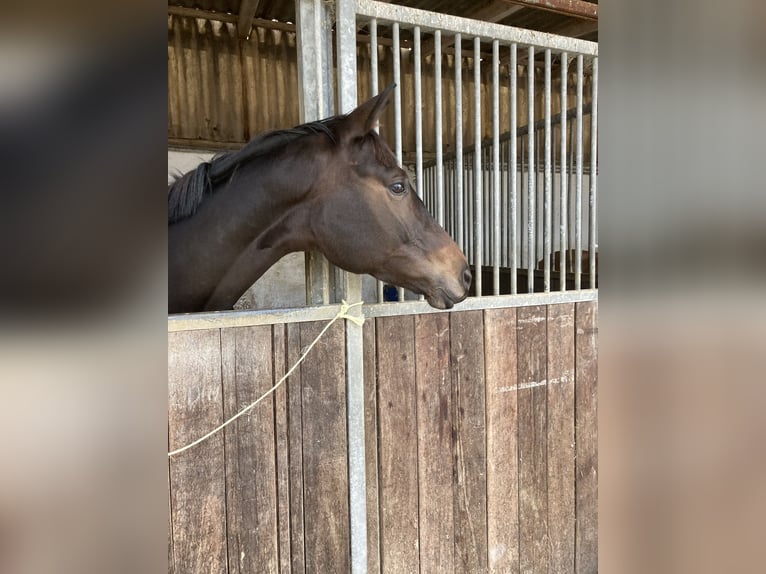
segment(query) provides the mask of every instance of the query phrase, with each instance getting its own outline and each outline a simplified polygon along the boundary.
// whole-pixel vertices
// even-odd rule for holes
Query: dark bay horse
[[[464,255],[446,232],[434,221],[414,191],[406,172],[398,166],[394,155],[374,129],[392,93],[393,85],[346,115],[258,136],[238,151],[220,155],[174,182],[168,189],[168,228],[169,313],[231,309],[243,293],[280,258],[293,251],[319,251],[340,268],[359,274],[370,274],[381,280],[424,295],[431,306],[444,310],[465,299],[472,278]]]

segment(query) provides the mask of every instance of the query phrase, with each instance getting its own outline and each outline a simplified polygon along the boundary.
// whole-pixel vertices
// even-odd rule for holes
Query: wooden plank
[[[486,377],[487,431],[487,494],[488,568],[490,572],[519,572],[518,487],[518,453],[517,368],[516,309],[485,310],[484,316]]]
[[[598,376],[597,367],[597,302],[576,303],[575,314],[576,329],[575,420],[576,454],[575,479],[576,512],[575,569],[578,573],[594,573],[598,571],[598,556],[597,537],[598,521],[597,510],[597,380]]]
[[[548,572],[549,550],[547,530],[547,397],[546,306],[537,306],[517,309],[518,373],[519,471],[519,522],[520,544],[520,571],[527,573]]]
[[[170,459],[170,473],[173,561],[176,572],[227,573],[226,546],[225,470],[223,434],[218,433],[202,443]],[[173,450],[185,446],[221,423],[223,415],[221,388],[220,335],[218,329],[168,334],[168,397],[169,449]]]
[[[368,555],[367,572],[371,574],[380,572],[380,538],[378,457],[377,377],[376,356],[376,320],[367,320],[363,326],[365,403],[365,454],[367,489],[366,501],[367,505],[367,515]]]
[[[237,29],[240,38],[245,39],[249,37],[251,28],[253,24],[253,20],[260,4],[260,0],[243,0],[240,4],[239,13],[237,19]]]
[[[453,436],[454,468],[453,491],[455,542],[455,572],[478,572],[487,570],[485,405],[484,370],[483,320],[482,311],[453,312],[450,317]]]
[[[417,405],[415,389],[414,338],[414,317],[387,317],[376,320],[376,336],[377,346],[380,470],[380,525],[381,569],[385,572],[409,572],[418,570],[418,484]]]
[[[452,491],[452,424],[449,317],[446,313],[415,316],[415,354],[417,409],[419,516],[420,572],[452,572],[454,568],[454,537]]]
[[[306,572],[348,571],[350,566],[347,445],[346,434],[345,353],[345,331],[343,322],[338,322],[329,329],[301,366],[302,392],[305,549]],[[314,340],[326,323],[312,322],[300,325],[301,344],[305,348]]]
[[[246,415],[238,419],[225,429],[226,463],[226,478],[229,573],[261,572],[274,572],[278,571],[277,517],[273,415],[273,397],[269,396]],[[272,335],[270,326],[225,329],[221,331],[221,357],[225,418],[230,418],[254,401],[273,386],[272,354]]]
[[[303,478],[303,430],[301,369],[299,365],[287,381],[289,418],[288,416],[289,460],[290,556],[291,569],[293,573],[305,573],[304,499]],[[300,332],[300,323],[286,324],[286,347],[287,362],[290,366],[295,365],[301,355]]]
[[[288,419],[288,387],[286,381],[274,393],[274,417],[275,431],[278,528],[279,571],[283,573],[291,572],[290,537],[290,473]],[[286,363],[287,346],[285,325],[279,324],[273,326],[273,338],[274,382],[279,381],[284,375],[289,367]]]
[[[548,435],[547,439],[548,471],[548,531],[550,543],[550,571],[560,573],[574,572],[575,514],[574,482],[575,446],[574,423],[575,359],[574,304],[548,305],[547,337],[548,357]]]

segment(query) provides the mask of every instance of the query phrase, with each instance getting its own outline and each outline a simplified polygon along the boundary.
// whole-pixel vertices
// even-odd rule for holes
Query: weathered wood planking
[[[485,408],[483,311],[452,312],[450,319],[453,431],[454,474],[453,491],[455,541],[455,572],[476,572],[485,571],[487,567],[487,541]]]
[[[485,356],[487,423],[487,504],[488,572],[519,572],[518,489],[518,463],[517,364],[516,309],[485,310],[484,324],[485,334]]]
[[[306,572],[323,573],[329,571],[346,572],[350,566],[347,443],[346,436],[345,347],[345,328],[341,321],[330,328],[312,351],[311,359],[301,364],[303,439],[303,465],[305,545]],[[309,346],[325,325],[324,321],[300,324],[300,339],[303,347]]]
[[[289,459],[290,533],[290,557],[291,571],[296,574],[305,572],[304,500],[303,483],[303,430],[301,369],[299,365],[287,381],[289,418],[288,419]],[[300,332],[300,324],[296,323],[286,324],[286,355],[289,365],[296,365],[301,353]]]
[[[574,417],[575,367],[574,304],[549,305],[547,322],[548,372],[548,531],[550,543],[550,572],[563,573],[574,572],[575,523],[574,461],[575,449]]]
[[[169,460],[172,531],[173,571],[180,572],[227,573],[225,474],[223,434],[218,434]],[[221,423],[223,419],[221,380],[220,334],[218,329],[168,333],[168,389],[169,449],[173,450],[184,446]]]
[[[368,572],[597,572],[596,324],[597,303],[587,303],[380,318],[366,322],[364,330],[366,444],[368,495]],[[344,327],[338,323],[282,388],[224,432],[172,459],[169,466],[170,516],[168,539],[169,572],[231,572],[248,571],[313,572],[348,571],[349,546]],[[324,326],[324,322],[169,333],[169,448],[180,447],[218,425],[224,418],[250,402],[278,380]]]
[[[547,307],[535,306],[517,309],[518,394],[519,493],[520,572],[528,573],[548,572],[550,551],[548,538],[547,511],[547,349],[546,324]]]
[[[288,419],[288,386],[286,382],[274,393],[274,406],[277,494],[278,541],[279,559],[279,571],[283,573],[291,572],[290,531],[291,527],[290,514],[290,474]],[[279,381],[284,375],[289,367],[286,363],[287,358],[286,337],[286,325],[273,325],[273,338],[274,382]]]
[[[269,396],[224,430],[226,458],[227,533],[228,543],[229,572],[238,574],[257,570],[261,572],[276,572],[278,564],[277,514],[275,472],[273,397]],[[273,386],[272,331],[270,325],[227,329],[221,330],[221,361],[223,380],[224,416],[227,420],[249,405]]]
[[[450,332],[449,317],[446,313],[415,316],[415,370],[417,399],[418,475],[419,503],[419,530],[420,550],[419,563],[421,572],[450,572],[454,570],[454,538],[452,488],[452,410],[451,406],[452,390],[450,364]]]
[[[418,484],[417,405],[415,384],[414,339],[414,318],[410,316],[380,318],[376,320],[380,469],[379,473],[381,569],[385,572],[404,572],[417,571],[419,550],[418,545]]]
[[[368,543],[367,547],[368,555],[367,570],[368,574],[380,573],[380,529],[379,506],[378,443],[377,390],[376,340],[376,320],[365,321],[363,332],[364,356],[365,414],[365,443],[367,526]]]
[[[576,572],[586,574],[596,573],[598,569],[597,536],[597,452],[597,304],[594,302],[576,303],[575,315],[576,333],[575,431],[576,441],[575,489],[576,501],[576,546],[575,550]]]

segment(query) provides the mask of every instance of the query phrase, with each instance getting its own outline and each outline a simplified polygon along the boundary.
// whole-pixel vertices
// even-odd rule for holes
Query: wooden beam
[[[590,20],[577,20],[575,21],[567,22],[560,26],[554,28],[549,32],[554,34],[576,38],[580,38],[598,30],[598,22]]]
[[[598,20],[598,5],[582,0],[502,0],[503,2],[535,9],[545,10],[564,15],[589,20]]]
[[[239,37],[243,39],[249,38],[253,24],[253,20],[260,3],[260,0],[242,0],[238,16],[237,28]]]

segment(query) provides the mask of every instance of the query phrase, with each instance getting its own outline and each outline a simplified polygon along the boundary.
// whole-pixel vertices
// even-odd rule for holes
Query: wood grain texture
[[[291,572],[290,537],[290,473],[288,421],[288,386],[285,381],[274,394],[274,423],[276,458],[277,508],[279,571],[283,573]],[[286,363],[286,325],[278,324],[273,326],[273,359],[274,379],[275,383],[283,377],[289,367]]]
[[[345,331],[343,322],[338,322],[329,329],[301,366],[302,394],[304,510],[306,572],[326,573],[330,564],[333,571],[344,572],[350,568],[347,444],[346,431]],[[300,325],[301,343],[305,348],[314,340],[326,323],[313,322]]]
[[[576,333],[575,429],[576,441],[575,489],[576,503],[576,538],[575,559],[576,573],[592,574],[598,571],[597,530],[598,526],[597,489],[597,376],[597,302],[592,302],[576,303],[575,315]]]
[[[226,463],[227,524],[229,569],[230,573],[263,572],[278,572],[277,514],[275,470],[273,395],[268,397],[225,429]],[[228,419],[250,404],[273,386],[273,371],[272,330],[270,326],[225,329],[221,331],[221,358],[224,400],[224,417]]]
[[[483,317],[482,311],[453,312],[450,317],[453,436],[454,467],[453,490],[455,545],[455,572],[481,572],[487,569],[486,490],[485,396],[484,373]]]
[[[301,369],[299,365],[287,381],[289,418],[288,419],[289,460],[290,534],[290,557],[291,569],[293,573],[305,573],[304,497],[303,484],[303,430]],[[287,362],[291,366],[296,364],[301,353],[300,334],[300,323],[286,324],[286,350]]]
[[[380,514],[381,568],[383,572],[418,572],[418,488],[417,411],[414,353],[414,317],[381,317],[376,320],[377,359],[378,369],[378,409],[380,436]]]
[[[519,572],[518,485],[517,339],[516,309],[485,310],[484,324],[486,368],[487,440],[487,497],[488,571],[493,572]]]
[[[364,358],[365,420],[365,456],[367,493],[366,497],[367,515],[367,549],[368,553],[367,570],[368,574],[380,573],[380,538],[378,454],[377,381],[376,348],[376,323],[374,319],[365,322],[363,330]]]
[[[548,531],[550,543],[550,571],[563,573],[574,572],[575,517],[574,480],[575,442],[574,423],[575,355],[574,303],[548,306],[547,336],[548,354],[548,445]]]
[[[452,426],[449,316],[444,313],[415,316],[415,351],[418,429],[418,463],[420,563],[420,572],[450,572],[454,570],[454,537],[452,491]]]
[[[517,310],[518,369],[519,473],[519,522],[520,544],[520,572],[531,573],[548,572],[550,551],[548,538],[547,509],[547,362],[546,323],[547,311],[545,306],[524,307]]]
[[[170,478],[173,560],[175,572],[227,573],[224,444],[221,432],[202,443],[170,459]],[[222,422],[220,334],[218,329],[168,333],[168,386],[169,450],[177,449],[193,441]]]

